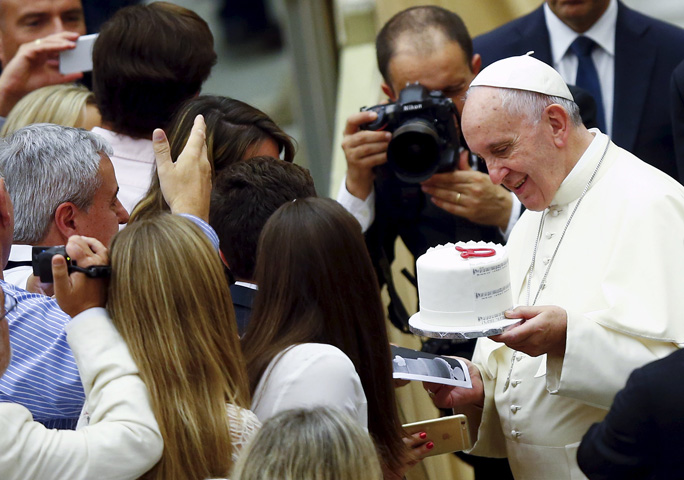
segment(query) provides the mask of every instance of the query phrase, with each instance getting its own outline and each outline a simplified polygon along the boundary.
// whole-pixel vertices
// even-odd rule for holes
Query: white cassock
[[[532,303],[549,263],[551,267],[535,305],[558,305],[568,312],[566,354],[562,357],[550,356],[530,357],[486,338],[479,339],[473,360],[480,368],[485,384],[485,407],[473,455],[508,456],[516,479],[557,480],[583,478],[576,461],[577,446],[590,425],[603,419],[617,391],[623,387],[629,374],[633,369],[670,353],[684,342],[684,188],[678,182],[611,143],[606,151],[608,137],[593,129],[594,140],[558,190],[549,208],[542,212],[526,211],[512,232],[508,246],[514,299],[520,306],[527,303],[527,278],[542,217],[544,221],[531,280],[530,299]],[[570,223],[555,258],[551,258],[571,214],[605,150],[606,155],[592,183]]]

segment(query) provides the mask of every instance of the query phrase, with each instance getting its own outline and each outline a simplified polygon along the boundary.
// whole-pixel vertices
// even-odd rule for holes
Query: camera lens
[[[438,142],[439,138],[437,131],[426,121],[419,119],[407,123],[396,129],[388,147],[388,161],[394,169],[396,175],[400,180],[411,183],[418,183],[428,179],[438,170],[440,155]]]

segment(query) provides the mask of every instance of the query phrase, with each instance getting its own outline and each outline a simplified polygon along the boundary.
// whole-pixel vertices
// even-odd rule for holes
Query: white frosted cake
[[[507,251],[502,245],[484,242],[457,242],[431,248],[417,260],[417,277],[420,302],[420,323],[437,327],[450,327],[476,328],[506,319],[503,312],[513,307]]]

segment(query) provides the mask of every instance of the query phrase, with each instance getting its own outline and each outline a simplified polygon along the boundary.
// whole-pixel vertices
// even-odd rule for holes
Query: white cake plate
[[[411,331],[417,335],[433,338],[466,340],[481,337],[496,335],[503,333],[506,327],[519,323],[522,319],[507,319],[478,326],[465,328],[461,327],[456,327],[440,326],[426,323],[420,320],[420,313],[415,313],[409,320],[409,326]]]

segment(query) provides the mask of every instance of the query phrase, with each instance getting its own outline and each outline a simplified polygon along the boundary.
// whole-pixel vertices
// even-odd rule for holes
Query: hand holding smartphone
[[[76,40],[76,48],[60,52],[59,59],[59,70],[61,74],[67,74],[71,73],[93,71],[92,53],[94,44],[99,34],[82,35]]]
[[[462,414],[449,416],[423,421],[403,425],[404,430],[411,435],[418,432],[423,432],[427,433],[427,438],[434,443],[434,448],[425,456],[432,456],[437,455],[470,449],[472,444],[468,427],[468,421],[466,416]]]

